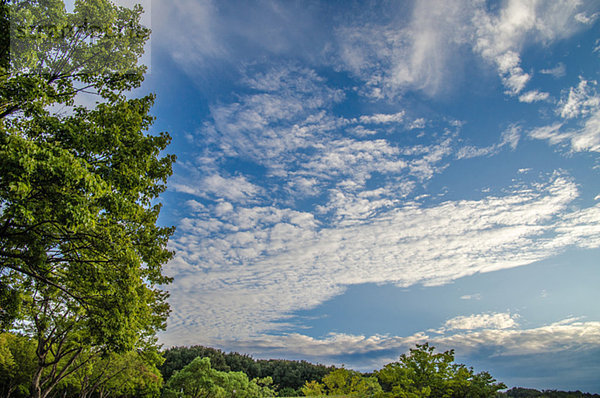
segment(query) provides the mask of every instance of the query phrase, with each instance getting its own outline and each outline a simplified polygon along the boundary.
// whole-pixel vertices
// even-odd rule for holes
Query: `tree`
[[[320,380],[334,368],[321,365],[316,365],[303,361],[279,360],[274,359],[266,360],[256,360],[249,356],[234,352],[228,353],[216,349],[196,345],[189,347],[175,347],[162,351],[166,361],[159,367],[164,379],[168,380],[175,370],[180,370],[198,356],[210,358],[212,368],[221,371],[242,371],[251,379],[271,377],[275,387],[280,393],[287,388],[288,393],[292,390],[299,390],[308,380]]]
[[[137,397],[142,398],[159,397],[163,381],[157,366],[163,359],[157,351],[135,351],[120,353],[111,352],[103,356],[96,356],[92,353],[85,353],[78,358],[76,362],[84,362],[82,366],[61,381],[55,390],[54,396],[87,398],[94,397]]]
[[[333,371],[324,377],[322,381],[326,387],[327,395],[341,395],[348,396],[371,397],[375,396],[382,391],[381,387],[375,377],[366,377],[358,372],[341,368]]]
[[[186,398],[215,397],[224,397],[226,391],[216,382],[219,376],[219,372],[211,368],[209,358],[202,358],[198,357],[180,371],[176,371],[167,382],[165,396],[170,397]]]
[[[433,397],[470,397],[494,397],[497,391],[507,387],[502,383],[498,383],[486,372],[474,374],[472,369],[462,365],[454,363],[454,351],[452,350],[441,353],[435,353],[435,347],[426,344],[418,345],[407,354],[402,354],[399,361],[386,365],[377,374],[383,388],[386,392],[386,396],[408,398]]]
[[[0,310],[4,327],[13,326],[35,339],[36,366],[30,394],[35,397],[46,397],[66,377],[86,364],[78,359],[86,353],[92,358],[109,351],[123,351],[154,344],[156,331],[164,327],[168,312],[167,293],[158,288],[171,280],[162,274],[162,267],[172,255],[165,246],[174,229],[156,226],[160,205],[155,202],[171,173],[174,156],[160,155],[171,140],[167,133],[147,134],[153,120],[149,113],[155,97],[127,99],[126,91],[141,85],[145,68],[136,64],[150,31],[139,24],[141,8],[128,9],[115,6],[107,0],[77,0],[73,13],[67,13],[61,0],[2,0],[2,29],[10,29],[10,49],[3,33],[0,72],[0,219]],[[90,89],[95,93],[99,102],[93,110],[74,105],[77,94]],[[55,111],[59,105],[69,107],[62,113]]]
[[[270,387],[272,380],[271,378],[249,380],[247,375],[242,372],[224,372],[213,369],[209,358],[204,358],[198,357],[181,370],[174,373],[168,381],[163,395],[166,397],[189,398],[228,398],[230,397],[243,398],[275,397],[275,393]]]
[[[35,345],[33,341],[27,337],[10,333],[0,333],[0,396],[7,398],[13,397],[25,397],[29,395],[30,382],[35,370]]]
[[[182,369],[196,358],[199,357],[210,357],[211,365],[214,369],[222,371],[228,371],[233,370],[226,364],[225,354],[223,351],[216,349],[197,345],[189,347],[173,347],[163,351],[162,354],[165,360],[159,368],[164,379],[167,380],[171,377],[174,372]]]
[[[325,395],[325,386],[322,384],[318,382],[313,380],[314,381],[306,381],[304,385],[301,389],[301,393],[302,392],[304,396],[321,396]]]

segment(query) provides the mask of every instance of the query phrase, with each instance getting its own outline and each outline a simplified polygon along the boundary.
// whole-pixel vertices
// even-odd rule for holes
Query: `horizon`
[[[175,280],[167,287],[172,313],[158,341],[166,346],[197,344],[250,355],[255,358],[276,357],[371,371],[395,360],[415,344],[427,341],[439,351],[455,349],[456,361],[486,372],[509,386],[600,393],[600,324],[598,259],[600,255],[600,34],[600,4],[590,1],[527,2],[514,0],[497,2],[478,1],[312,2],[179,0],[151,3],[151,70],[139,92],[156,92],[154,133],[166,130],[174,138],[167,151],[179,157],[163,197],[160,223],[177,227],[169,247],[177,252],[164,271]]]

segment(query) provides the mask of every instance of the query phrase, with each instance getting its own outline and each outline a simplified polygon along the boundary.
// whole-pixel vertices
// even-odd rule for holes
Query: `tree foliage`
[[[158,329],[164,328],[168,310],[165,293],[158,286],[170,282],[162,273],[162,266],[172,255],[165,247],[173,229],[156,226],[160,205],[155,201],[164,188],[175,157],[160,155],[171,140],[167,133],[152,135],[147,133],[154,119],[149,113],[155,97],[127,98],[126,91],[141,85],[145,68],[136,64],[150,31],[140,25],[141,7],[130,9],[115,6],[108,0],[77,0],[73,13],[67,13],[61,0],[16,0],[1,2],[3,38],[10,36],[11,40],[2,40],[3,63],[0,67],[0,250],[0,312],[3,328],[16,327],[36,340],[37,369],[33,378],[31,395],[44,397],[66,377],[84,365],[78,359],[86,352],[124,351],[151,344]],[[93,109],[75,105],[78,93],[92,90],[98,101]]]
[[[337,395],[363,397],[372,397],[376,396],[382,392],[381,387],[376,377],[367,377],[358,372],[341,368],[331,372],[322,379],[327,395]]]
[[[209,358],[204,358],[198,357],[181,370],[174,373],[169,380],[163,395],[165,397],[190,398],[214,398],[237,397],[244,398],[275,397],[275,392],[270,387],[272,383],[272,378],[256,379],[250,380],[246,374],[242,372],[224,372],[213,369]]]
[[[399,361],[385,365],[377,374],[386,396],[408,398],[435,397],[494,397],[497,391],[507,387],[502,383],[497,383],[486,371],[475,375],[473,370],[463,365],[454,363],[454,351],[452,350],[441,353],[435,353],[435,348],[427,343],[418,345],[407,354],[402,354]]]
[[[138,350],[121,353],[112,352],[100,356],[97,351],[87,350],[77,357],[74,363],[76,370],[60,380],[53,392],[53,396],[60,397],[77,397],[81,398],[100,397],[136,397],[143,398],[158,397],[164,382],[157,367],[164,360],[156,350],[150,349],[145,351]],[[37,369],[36,345],[34,340],[28,337],[11,333],[0,333],[0,396],[7,398],[31,397],[31,382]],[[45,369],[43,373],[50,373],[52,369]],[[63,365],[58,363],[59,369]]]
[[[76,396],[80,398],[101,397],[132,397],[147,398],[159,396],[163,385],[163,380],[157,367],[164,359],[155,351],[151,349],[147,351],[129,351],[122,353],[112,352],[103,356],[96,356],[92,353],[86,353],[77,359],[85,364],[61,382],[57,388],[57,395],[70,396]]]
[[[498,393],[498,397],[523,398],[535,397],[544,398],[596,398],[600,397],[600,394],[596,394],[586,393],[579,391],[569,391],[547,390],[540,390],[529,388],[515,387],[505,391],[507,392]]]
[[[33,341],[27,337],[10,333],[0,333],[0,396],[7,398],[12,397],[25,397],[29,396],[31,380],[34,373],[36,364],[35,345]]]
[[[164,379],[168,380],[175,371],[183,368],[198,356],[210,358],[212,369],[226,372],[233,371],[243,371],[250,379],[272,377],[274,386],[277,391],[287,389],[296,391],[300,389],[306,381],[315,380],[320,380],[334,368],[312,364],[305,361],[275,360],[257,360],[247,355],[240,354],[235,352],[227,353],[217,349],[200,346],[174,347],[164,351],[165,362],[161,365],[160,369]]]

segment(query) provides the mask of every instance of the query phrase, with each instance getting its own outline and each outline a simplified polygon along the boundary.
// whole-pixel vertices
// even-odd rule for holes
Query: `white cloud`
[[[284,190],[286,204],[307,196],[316,196],[328,192],[333,201],[332,191],[341,190],[340,195],[352,198],[373,178],[377,178],[379,187],[397,187],[390,190],[390,195],[404,196],[415,181],[424,182],[448,166],[443,162],[453,153],[451,133],[446,131],[438,140],[430,140],[428,145],[403,146],[387,138],[394,138],[391,133],[406,132],[415,126],[424,127],[425,119],[418,119],[413,123],[406,123],[404,110],[393,113],[379,113],[348,119],[334,115],[331,108],[344,96],[342,91],[328,87],[325,80],[309,69],[292,66],[282,66],[245,78],[244,82],[254,90],[250,93],[239,97],[235,103],[214,105],[211,109],[212,120],[206,122],[197,134],[202,137],[198,142],[210,151],[202,155],[199,167],[204,175],[196,179],[206,182],[196,188],[216,193],[217,181],[207,180],[206,175],[212,176],[221,159],[232,157],[248,160],[266,169],[266,175],[262,185],[266,189]],[[242,186],[241,175],[232,187],[225,187],[223,198],[231,200],[245,192],[248,199],[262,191]],[[173,186],[176,190],[190,192],[190,183],[184,184],[176,177]],[[342,207],[358,209],[356,199],[351,199],[354,204]],[[386,138],[370,139],[380,133],[385,133]],[[362,124],[369,126],[368,131]],[[234,186],[240,187],[234,192]]]
[[[480,300],[481,298],[481,294],[479,293],[475,293],[477,294],[465,295],[461,296],[460,299],[467,300]]]
[[[201,133],[225,155],[250,159],[270,169],[272,173],[281,174],[288,163],[295,161],[295,150],[319,147],[329,132],[348,123],[344,119],[334,117],[327,112],[343,95],[341,91],[329,88],[311,69],[283,66],[247,80],[251,87],[261,91],[241,97],[236,103],[216,105],[211,108],[212,122],[206,124]]]
[[[408,90],[417,90],[431,96],[446,92],[463,72],[466,60],[464,54],[471,49],[497,70],[509,95],[519,95],[533,76],[522,64],[521,53],[530,44],[547,44],[589,27],[597,14],[585,14],[582,3],[574,0],[540,1],[511,0],[502,3],[498,11],[487,8],[486,2],[429,0],[415,1],[408,13],[406,5],[389,6],[384,9],[358,4],[348,7],[350,11],[327,20],[334,23],[323,24],[323,17],[332,10],[319,4],[307,8],[293,3],[261,2],[253,6],[240,4],[233,8],[211,0],[176,0],[155,6],[156,21],[153,26],[158,45],[190,74],[201,80],[207,67],[216,62],[228,62],[230,66],[251,65],[265,57],[279,56],[308,61],[313,66],[332,65],[337,69],[348,71],[363,81],[360,93],[375,98],[392,98]],[[562,73],[559,69],[551,73],[555,75]],[[375,14],[382,17],[368,19]]]
[[[559,63],[558,65],[553,68],[540,70],[540,73],[550,75],[556,78],[558,78],[562,77],[566,75],[566,67],[564,63]]]
[[[500,313],[497,318],[486,325],[482,322],[476,326],[478,330],[462,329],[447,330],[441,335],[430,335],[425,332],[421,332],[408,336],[375,335],[371,336],[331,333],[321,338],[316,338],[300,334],[266,335],[249,339],[226,341],[229,349],[251,353],[259,357],[271,357],[283,354],[290,357],[328,364],[345,365],[354,369],[369,371],[380,369],[384,365],[398,360],[399,355],[407,352],[417,344],[428,342],[439,351],[454,349],[458,356],[463,356],[481,351],[488,352],[492,351],[494,356],[518,356],[553,353],[568,350],[587,350],[600,348],[600,322],[591,321],[585,322],[575,318],[569,318],[542,326],[526,329],[519,328],[510,316],[503,318]],[[472,319],[477,319],[479,315],[474,315]],[[351,359],[354,354],[357,360]]]
[[[500,356],[536,354],[554,352],[572,349],[582,349],[597,348],[600,344],[600,322],[582,322],[577,319],[571,318],[547,325],[531,329],[489,329],[468,333],[462,333],[443,337],[438,340],[438,345],[447,347],[456,346],[463,352],[475,351],[487,347],[494,350],[496,355]]]
[[[529,42],[547,42],[572,35],[579,27],[574,18],[580,5],[578,1],[563,0],[550,2],[534,1],[509,0],[496,16],[482,9],[477,10],[473,19],[476,30],[476,40],[474,49],[481,54],[484,59],[495,64],[509,94],[518,95],[524,88],[531,78],[531,74],[526,72],[522,69],[520,52]]]
[[[519,101],[522,102],[526,103],[530,103],[547,100],[549,97],[549,93],[544,92],[540,92],[537,90],[532,90],[534,91],[529,91],[519,96]]]
[[[229,178],[225,178],[217,174],[213,174],[203,179],[198,190],[203,194],[212,194],[227,199],[235,201],[245,201],[252,198],[263,190],[258,186],[247,181],[244,176],[237,176]]]
[[[426,127],[427,123],[427,121],[423,118],[420,118],[416,119],[409,124],[409,128],[412,129],[422,129]]]
[[[223,66],[236,68],[240,65],[250,64],[264,56],[300,54],[308,59],[313,58],[326,46],[321,37],[329,37],[327,25],[319,23],[318,15],[319,11],[297,4],[266,1],[251,3],[235,3],[210,0],[174,0],[166,2],[155,2],[153,13],[153,38],[161,52],[168,54],[179,66],[199,83],[206,81],[206,71],[221,73]]]
[[[534,90],[521,94],[534,75],[523,66],[521,54],[529,46],[535,44],[546,44],[569,36],[586,27],[582,22],[585,14],[580,12],[582,5],[579,1],[565,0],[551,2],[514,0],[503,2],[497,10],[490,10],[484,2],[452,2],[430,0],[416,2],[408,21],[404,18],[392,18],[388,24],[377,25],[371,21],[367,23],[350,23],[337,27],[337,50],[334,63],[363,79],[366,84],[363,94],[377,98],[392,97],[407,90],[420,90],[432,96],[449,89],[462,70],[465,60],[458,57],[468,47],[487,62],[494,66],[501,78],[507,94],[520,97],[521,102],[533,102],[547,99],[547,94]],[[557,77],[565,74],[565,64],[559,64],[556,68],[541,71]]]
[[[208,338],[246,338],[285,326],[286,315],[297,310],[311,308],[340,293],[349,285],[365,283],[394,283],[402,287],[420,283],[436,286],[468,275],[524,265],[549,257],[571,246],[600,247],[599,211],[596,207],[564,213],[577,194],[575,184],[563,176],[555,175],[551,182],[515,190],[512,194],[501,197],[490,196],[478,201],[447,202],[428,208],[415,204],[400,205],[386,199],[382,191],[353,196],[351,208],[339,203],[338,208],[347,210],[352,216],[330,226],[323,225],[310,213],[272,207],[238,207],[223,212],[222,206],[182,220],[172,244],[178,255],[167,267],[167,273],[178,281],[170,290],[173,315],[169,323],[168,339],[190,344],[199,334]]]
[[[206,66],[207,60],[225,58],[228,54],[227,46],[223,42],[219,29],[217,4],[211,0],[190,1],[186,0],[175,0],[168,2],[155,2],[153,23],[154,36],[154,42],[168,50],[174,61],[181,65],[184,69],[192,73],[197,68]]]
[[[466,146],[459,149],[456,155],[457,159],[468,159],[476,157],[487,156],[495,154],[499,151],[496,145],[487,147],[482,147]]]
[[[405,115],[405,111],[401,111],[394,114],[376,114],[369,116],[364,115],[359,118],[360,123],[369,124],[383,124],[393,122],[398,123],[403,121]]]
[[[528,134],[531,138],[540,139],[546,139],[552,144],[556,144],[565,141],[571,137],[567,134],[561,133],[560,131],[563,125],[562,123],[554,123],[556,124],[541,127],[531,130]]]
[[[600,13],[595,13],[591,15],[589,15],[584,12],[580,12],[582,13],[579,13],[574,16],[575,20],[581,23],[588,25],[590,25],[594,23],[600,15]]]
[[[402,15],[406,11],[393,9],[387,11],[399,13],[389,23],[377,25],[372,22],[352,21],[336,28],[336,50],[332,62],[342,68],[350,71],[367,83],[362,94],[376,98],[393,97],[398,93],[408,89],[419,90],[429,95],[434,95],[445,90],[453,84],[452,74],[447,65],[452,64],[460,46],[467,41],[469,28],[465,18],[469,15],[471,5],[461,2],[448,2],[433,0],[415,2],[408,21]]]
[[[569,89],[569,93],[567,98],[562,100],[559,104],[559,113],[563,118],[568,119],[587,115],[600,107],[600,95],[597,94],[596,90],[597,82],[580,79],[580,82],[577,87],[573,87]]]
[[[446,321],[443,327],[443,331],[459,330],[490,329],[504,329],[517,327],[518,325],[515,319],[519,317],[506,313],[495,313],[489,314],[475,314],[468,316],[459,316]]]
[[[557,111],[563,118],[567,120],[574,119],[577,123],[577,127],[565,127],[566,123],[555,123],[551,125],[539,127],[531,130],[528,135],[532,138],[546,140],[553,145],[561,144],[570,146],[571,151],[578,152],[584,151],[595,152],[600,152],[600,96],[597,92],[596,88],[597,84],[595,81],[587,81],[582,78],[578,86],[570,89],[567,98],[563,98],[559,103]]]
[[[456,159],[468,159],[476,157],[489,156],[497,154],[503,147],[508,146],[513,150],[515,150],[520,140],[521,134],[520,127],[516,125],[512,125],[502,133],[500,142],[486,147],[482,147],[466,146],[459,148],[456,154]]]
[[[185,182],[179,177],[169,185],[175,191],[193,195],[204,198],[213,198],[217,199],[221,198],[243,203],[250,201],[256,200],[256,197],[262,193],[263,189],[259,186],[251,183],[243,176],[230,176],[224,177],[217,173],[198,178],[200,179],[195,182]]]

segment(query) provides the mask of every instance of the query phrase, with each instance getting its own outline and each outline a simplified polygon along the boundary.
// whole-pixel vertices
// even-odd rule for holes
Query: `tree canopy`
[[[502,383],[498,383],[486,372],[474,374],[473,369],[461,364],[454,364],[454,350],[436,353],[434,347],[426,343],[417,346],[408,353],[401,355],[399,361],[385,365],[383,369],[377,372],[377,376],[385,392],[385,396],[408,398],[435,397],[494,397],[498,391],[507,387]]]
[[[275,393],[270,387],[272,380],[270,377],[262,379],[257,379],[249,380],[247,375],[242,372],[224,372],[213,369],[209,358],[205,358],[197,357],[190,363],[181,370],[174,373],[168,381],[164,394],[165,397],[190,398],[219,398],[232,397],[249,398],[274,397]]]
[[[34,396],[46,396],[66,376],[77,369],[77,360],[86,352],[124,351],[153,343],[156,331],[164,327],[168,313],[167,293],[159,288],[170,281],[162,272],[162,267],[173,254],[165,246],[174,229],[157,225],[160,206],[157,199],[172,171],[174,156],[161,154],[171,140],[167,133],[152,135],[148,131],[154,119],[149,113],[155,97],[129,98],[126,92],[141,85],[145,68],[137,62],[150,31],[139,23],[142,9],[118,7],[107,0],[78,0],[72,13],[67,12],[61,0],[15,0],[1,2],[2,29],[0,77],[0,240],[0,313],[3,329],[14,328],[36,339],[37,366],[32,385]],[[77,105],[78,94],[91,91],[97,100],[93,108]]]
[[[206,357],[210,359],[212,368],[223,372],[236,371],[241,371],[248,375],[249,379],[270,377],[273,379],[274,387],[278,392],[285,389],[289,392],[299,390],[307,380],[320,380],[335,368],[322,365],[317,365],[304,361],[279,360],[275,359],[266,360],[253,358],[249,356],[235,352],[226,353],[217,349],[197,345],[189,347],[173,347],[163,351],[165,362],[159,367],[164,379],[168,380],[174,372],[183,368],[197,357]]]
[[[321,384],[314,381],[305,383],[301,390],[305,396],[316,396],[329,395],[338,396],[361,397],[374,397],[382,394],[382,389],[376,377],[370,376],[365,376],[358,372],[342,368],[334,370],[325,376],[324,376]]]

